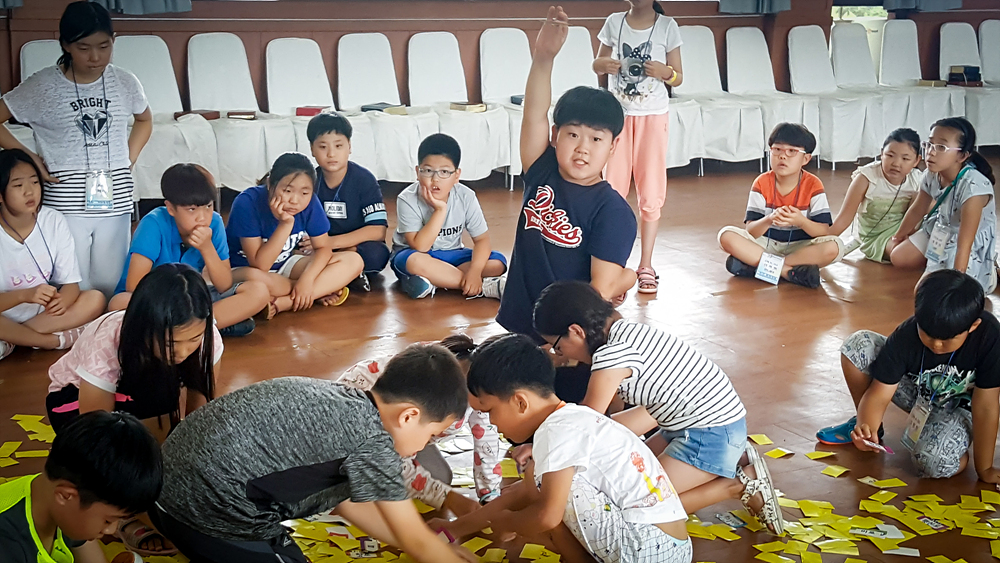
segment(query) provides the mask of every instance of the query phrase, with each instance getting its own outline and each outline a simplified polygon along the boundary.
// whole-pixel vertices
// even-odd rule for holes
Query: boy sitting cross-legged
[[[349,160],[353,127],[346,117],[338,113],[321,113],[311,119],[306,130],[312,153],[318,163],[315,193],[319,199],[330,222],[329,245],[336,251],[354,251],[364,259],[364,269],[358,280],[358,287],[366,291],[370,290],[369,276],[381,272],[388,263],[390,252],[385,242],[388,222],[383,196],[378,182],[372,173],[358,164]],[[307,236],[299,248],[312,247]]]
[[[255,323],[251,316],[268,308],[270,299],[267,286],[259,281],[234,282],[226,233],[222,218],[215,210],[217,191],[211,175],[200,165],[181,163],[172,166],[165,171],[161,179],[161,188],[165,203],[142,218],[133,236],[128,260],[109,307],[112,312],[126,309],[136,286],[154,268],[162,264],[185,263],[206,274],[213,303],[213,315],[222,336],[243,336],[253,331]]]
[[[533,464],[528,466],[524,480],[506,489],[499,499],[472,513],[444,525],[456,536],[471,534],[488,526],[501,535],[547,532],[566,562],[596,559],[602,563],[689,563],[692,559],[692,545],[686,530],[687,515],[671,483],[653,453],[629,429],[587,407],[563,403],[554,393],[555,370],[546,353],[525,335],[508,335],[475,351],[467,380],[475,408],[481,409],[507,438],[520,442],[534,436]]]
[[[838,237],[829,235],[832,218],[823,184],[817,177],[803,169],[811,160],[816,144],[815,136],[802,125],[782,122],[772,131],[768,143],[770,147],[772,170],[760,175],[752,186],[745,216],[745,228],[727,226],[720,231],[718,237],[720,247],[730,255],[726,263],[727,271],[738,277],[754,277],[764,253],[784,257],[781,278],[804,287],[817,288],[820,283],[819,268],[840,260],[844,254],[844,245]]]
[[[162,463],[158,443],[143,424],[130,414],[93,411],[79,416],[65,427],[56,437],[42,473],[12,480],[0,485],[0,561],[7,563],[108,563],[98,540],[119,530],[120,522],[130,516],[151,509],[162,487]],[[158,534],[148,531],[142,538],[149,538]]]
[[[491,250],[488,228],[480,205],[474,191],[459,182],[461,150],[456,140],[448,135],[438,133],[424,139],[418,149],[419,164],[416,169],[418,181],[402,191],[397,198],[397,230],[393,238],[393,252],[389,263],[409,297],[417,299],[432,295],[436,288],[458,289],[468,297],[482,296],[501,299],[507,262],[503,254]],[[471,249],[465,248],[462,238],[467,231],[475,246]]]

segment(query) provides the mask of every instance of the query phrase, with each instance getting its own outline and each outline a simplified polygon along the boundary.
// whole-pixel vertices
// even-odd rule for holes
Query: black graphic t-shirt
[[[549,147],[524,175],[525,187],[523,206],[518,220],[513,251],[497,322],[507,330],[536,337],[532,321],[533,306],[541,291],[553,282],[561,280],[591,281],[591,257],[625,266],[634,244],[637,226],[634,213],[626,201],[605,180],[589,187],[566,181],[560,174],[554,148]]]
[[[334,236],[349,233],[370,225],[387,226],[387,216],[382,193],[378,182],[372,173],[365,168],[353,162],[347,164],[347,173],[339,186],[329,187],[326,183],[322,169],[317,167],[317,179],[315,192],[322,205],[331,225],[329,235]]]
[[[954,405],[968,407],[973,389],[977,387],[983,389],[1000,387],[1000,323],[990,312],[982,312],[979,328],[970,333],[965,343],[953,353],[937,355],[923,345],[919,337],[916,320],[912,317],[903,322],[888,338],[886,343],[870,367],[870,374],[874,379],[886,384],[895,385],[905,376],[914,377],[921,389],[921,393],[929,399],[933,396],[935,405],[942,405],[954,400]]]

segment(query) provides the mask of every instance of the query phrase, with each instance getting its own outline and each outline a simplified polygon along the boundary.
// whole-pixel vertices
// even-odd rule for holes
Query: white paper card
[[[767,253],[763,253],[757,268],[755,276],[758,279],[776,285],[779,283],[780,277],[784,262],[784,257]]]

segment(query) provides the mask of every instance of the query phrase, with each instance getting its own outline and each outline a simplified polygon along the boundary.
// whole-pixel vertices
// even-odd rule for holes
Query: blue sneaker
[[[401,287],[408,296],[414,299],[421,299],[433,294],[437,288],[422,276],[413,275],[400,280]]]
[[[839,425],[824,428],[817,432],[816,437],[819,442],[829,445],[842,445],[852,443],[851,434],[857,424],[856,415],[846,422]],[[880,426],[877,432],[878,438],[881,441],[884,436],[884,427]]]
[[[226,337],[242,337],[251,334],[255,328],[255,322],[253,318],[250,318],[225,328],[219,330],[221,336]]]

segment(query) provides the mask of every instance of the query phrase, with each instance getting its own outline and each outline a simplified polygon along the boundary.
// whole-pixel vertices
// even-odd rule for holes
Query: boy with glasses
[[[507,262],[502,254],[492,251],[486,222],[480,205],[473,190],[459,183],[461,151],[456,139],[444,134],[434,134],[423,140],[418,149],[417,182],[403,190],[397,198],[397,229],[393,237],[393,250],[389,264],[396,274],[404,291],[412,298],[419,299],[433,294],[436,288],[457,289],[469,297],[488,297],[500,299],[505,281]],[[472,250],[464,246],[462,236],[467,231],[473,242]]]
[[[815,136],[801,124],[781,123],[772,131],[769,140],[772,169],[758,177],[753,183],[745,215],[745,228],[729,226],[723,228],[718,235],[720,247],[730,255],[726,263],[727,270],[734,276],[767,279],[766,275],[758,276],[758,267],[763,261],[784,280],[806,287],[817,288],[820,284],[819,268],[841,260],[844,254],[844,243],[836,236],[827,235],[833,220],[822,182],[815,176],[803,169],[811,160],[816,144]]]

